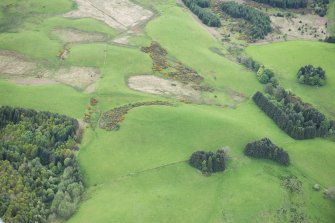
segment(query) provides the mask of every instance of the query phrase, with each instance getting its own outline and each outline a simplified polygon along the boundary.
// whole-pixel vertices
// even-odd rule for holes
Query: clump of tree
[[[328,6],[329,2],[329,0],[313,0],[311,7],[314,9],[315,13],[322,17],[324,17],[327,13]]]
[[[251,58],[247,56],[243,55],[241,55],[237,56],[237,58],[238,63],[239,63],[243,65],[247,68],[256,72],[257,72],[262,65],[257,62]]]
[[[48,112],[39,112],[30,109],[14,108],[5,106],[0,108],[0,218],[7,222],[19,223],[34,222],[46,222],[63,220],[69,218],[74,212],[80,200],[84,189],[82,181],[82,177],[76,157],[75,153],[78,149],[77,144],[80,138],[77,134],[79,126],[77,120],[61,115]]]
[[[299,83],[314,86],[321,86],[325,85],[326,74],[324,70],[320,67],[315,68],[315,67],[311,65],[307,65],[305,66],[300,68],[297,74],[297,78]]]
[[[268,33],[272,31],[271,22],[271,21],[268,15],[256,9],[246,5],[235,3],[237,2],[225,2],[220,5],[221,10],[231,16],[235,18],[241,18],[245,20],[250,23],[250,33],[249,33],[253,39],[264,39],[264,38]]]
[[[258,79],[260,83],[264,84],[271,83],[276,84],[277,82],[274,76],[274,72],[273,71],[269,69],[264,67],[264,65],[261,65],[258,70],[257,73],[257,79]]]
[[[215,172],[225,171],[225,166],[226,152],[224,149],[220,149],[215,153],[211,152],[201,151],[194,152],[191,156],[189,160],[190,165],[200,170],[204,174],[209,175]]]
[[[302,102],[301,99],[296,96],[291,92],[284,90],[281,86],[274,87],[268,84],[266,90],[267,94],[264,94],[258,91],[253,97],[254,101],[277,125],[280,128],[293,138],[296,139],[309,139],[317,137],[323,137],[334,133],[335,127],[335,122],[327,119],[325,115],[320,112],[309,104]]]
[[[263,138],[263,139],[252,142],[247,144],[245,148],[244,153],[246,156],[254,157],[255,158],[268,159],[272,160],[282,165],[288,166],[290,162],[289,156],[287,152],[281,148],[272,143],[270,139],[266,138]]]
[[[308,0],[253,0],[253,1],[269,5],[273,7],[284,8],[295,8],[293,9],[302,8],[306,8],[307,6]]]
[[[211,27],[219,27],[221,26],[221,22],[219,16],[215,14],[208,9],[205,9],[210,6],[210,4],[208,0],[182,0],[185,5],[202,21],[202,23]]]
[[[237,61],[244,66],[249,69],[256,72],[258,81],[263,84],[268,84],[268,83],[274,86],[278,86],[278,82],[273,71],[271,69],[267,68],[263,65],[262,65],[255,61],[251,58],[247,56],[243,55],[239,55],[237,58]]]

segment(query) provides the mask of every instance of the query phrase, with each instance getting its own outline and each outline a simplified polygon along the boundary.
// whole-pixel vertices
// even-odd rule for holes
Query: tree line
[[[274,161],[282,165],[288,166],[290,163],[289,155],[286,151],[274,144],[273,144],[269,138],[264,138],[260,140],[259,140],[249,143],[245,146],[244,153],[247,157],[248,156],[256,158],[269,159]]]
[[[278,127],[284,131],[294,139],[309,139],[317,137],[323,137],[334,133],[335,125],[334,121],[330,121],[320,112],[312,106],[301,101],[302,100],[290,92],[285,90],[281,86],[275,87],[267,84],[266,95],[258,91],[253,97],[254,102],[276,123]]]
[[[207,174],[209,175],[215,172],[224,171],[225,169],[225,161],[226,153],[222,148],[215,153],[211,152],[199,151],[194,152],[191,156],[189,160],[189,164],[197,169],[201,170],[203,174]]]
[[[272,31],[271,22],[270,17],[266,14],[256,9],[246,5],[235,3],[237,2],[225,2],[220,5],[221,10],[231,16],[235,18],[241,18],[245,20],[250,23],[250,33],[249,33],[253,39],[264,39],[264,38],[268,33]]]
[[[211,27],[219,27],[221,26],[221,22],[219,16],[215,14],[208,9],[205,9],[210,6],[210,4],[208,0],[182,0],[185,5],[202,21],[202,23]]]
[[[15,108],[5,106],[0,108],[0,218],[7,222],[15,223],[42,222],[50,222],[63,220],[68,218],[74,213],[81,198],[84,188],[81,174],[75,153],[78,149],[77,144],[80,138],[77,133],[79,126],[77,120],[71,118],[66,116],[47,112],[39,112],[31,109]]]
[[[293,9],[302,8],[306,8],[307,6],[308,0],[253,0],[253,1],[269,5],[273,7],[284,8],[295,8]]]

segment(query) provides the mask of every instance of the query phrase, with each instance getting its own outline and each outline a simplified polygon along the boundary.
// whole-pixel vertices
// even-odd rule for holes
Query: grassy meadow
[[[294,140],[277,127],[250,99],[255,92],[263,89],[253,72],[213,52],[211,48],[223,49],[221,44],[200,24],[195,20],[188,10],[173,0],[162,1],[137,0],[141,5],[154,10],[157,16],[145,25],[143,37],[129,39],[137,46],[152,40],[159,42],[171,56],[199,72],[205,79],[205,83],[215,88],[215,93],[206,95],[209,99],[216,93],[221,104],[228,104],[232,102],[230,91],[238,92],[249,98],[234,108],[182,103],[176,100],[134,91],[127,87],[126,79],[131,75],[152,74],[152,61],[148,54],[143,53],[139,47],[118,45],[111,42],[70,44],[70,53],[66,61],[60,62],[56,55],[66,45],[50,33],[56,28],[72,28],[88,32],[101,32],[112,38],[120,34],[101,22],[91,19],[65,19],[60,15],[76,7],[70,0],[61,0],[58,8],[51,5],[57,1],[48,1],[47,7],[40,7],[43,1],[35,1],[34,9],[44,13],[43,19],[29,20],[16,32],[0,33],[0,48],[21,53],[30,60],[44,62],[50,67],[67,66],[97,67],[102,74],[94,93],[86,93],[61,84],[30,86],[17,85],[6,78],[0,78],[0,105],[20,106],[60,113],[82,119],[92,96],[98,99],[98,110],[105,111],[128,103],[158,100],[171,101],[175,106],[148,106],[132,109],[121,124],[120,130],[109,132],[99,128],[86,128],[78,156],[86,187],[86,193],[78,210],[67,222],[71,223],[134,222],[144,223],[157,222],[225,222],[240,223],[247,222],[280,223],[289,222],[289,215],[278,215],[278,210],[298,207],[297,212],[302,213],[309,222],[335,222],[335,204],[325,199],[322,193],[324,189],[335,185],[335,143],[325,139],[318,139],[299,141]],[[275,71],[280,83],[330,116],[335,118],[334,88],[335,84],[335,45],[317,42],[296,41],[247,47],[247,53]],[[227,171],[206,177],[185,162],[195,150],[215,151],[225,146],[229,146],[229,158]],[[286,149],[290,155],[292,164],[288,167],[282,167],[270,161],[252,159],[243,155],[244,144],[268,136],[275,144]],[[299,85],[296,80],[296,71],[305,63],[324,67],[327,72],[327,85],[321,88],[315,88]],[[303,183],[303,194],[291,195],[281,184],[281,177],[294,175]],[[323,189],[318,193],[311,188],[317,183]]]
[[[252,58],[270,68],[276,73],[276,76],[281,84],[286,88],[290,89],[305,101],[310,103],[324,112],[328,115],[334,118],[335,116],[335,102],[333,99],[335,95],[334,89],[335,85],[335,45],[321,42],[301,41],[288,41],[290,42],[275,43],[264,45],[258,45],[249,47],[246,51]],[[318,88],[306,85],[299,84],[297,80],[297,73],[300,67],[310,64],[314,66],[321,66],[326,72],[326,85]]]

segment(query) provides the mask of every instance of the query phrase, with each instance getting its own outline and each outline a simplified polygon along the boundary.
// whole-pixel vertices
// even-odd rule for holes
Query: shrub
[[[270,81],[271,83],[271,78],[275,77],[274,76],[274,72],[269,69],[265,68],[264,65],[261,65],[257,72],[257,77],[260,82],[260,83],[265,84],[269,83]]]
[[[335,36],[329,36],[325,38],[325,42],[331,43],[335,43]]]
[[[214,172],[224,171],[225,169],[225,160],[226,154],[225,150],[221,149],[216,152],[217,153],[201,151],[194,152],[191,156],[189,160],[190,165],[202,171],[203,174],[210,174]]]
[[[305,66],[300,68],[297,74],[297,78],[299,83],[314,86],[321,86],[325,85],[326,74],[324,70],[320,67],[318,67],[316,68],[311,65],[307,65]]]
[[[325,193],[325,195],[328,199],[335,200],[335,187],[330,187],[332,188],[327,189]]]
[[[274,144],[267,138],[263,138],[263,139],[256,141],[247,144],[244,151],[244,154],[251,157],[258,158],[269,159],[283,165],[288,166],[290,162],[289,156],[287,152],[281,148],[280,148]]]

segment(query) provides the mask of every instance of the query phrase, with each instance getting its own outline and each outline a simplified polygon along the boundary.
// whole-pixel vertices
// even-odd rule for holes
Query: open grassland
[[[333,37],[335,34],[335,0],[330,0],[329,6],[327,14],[328,22],[328,28],[329,32]]]
[[[138,47],[113,44],[110,40],[119,36],[118,32],[99,21],[88,18],[82,19],[68,19],[59,15],[74,9],[71,1],[61,0],[62,9],[36,6],[36,10],[45,10],[46,19],[26,22],[17,33],[0,33],[0,48],[18,52],[50,69],[75,66],[97,68],[101,73],[101,78],[96,84],[95,92],[86,93],[61,84],[30,86],[16,85],[5,78],[0,78],[0,105],[21,106],[65,114],[79,119],[83,118],[86,108],[92,96],[99,101],[95,108],[101,112],[130,103],[157,100],[172,101],[176,106],[145,106],[133,109],[126,115],[119,131],[108,132],[99,128],[86,128],[79,155],[80,166],[84,174],[87,191],[84,199],[76,214],[67,221],[71,223],[108,222],[242,222],[287,222],[291,219],[278,215],[278,210],[296,208],[295,203],[302,204],[298,209],[310,222],[333,222],[335,218],[334,204],[324,199],[321,192],[312,191],[312,186],[317,182],[323,189],[335,185],[335,147],[333,142],[322,139],[303,141],[293,140],[277,127],[250,99],[238,105],[236,109],[205,105],[185,104],[173,99],[131,90],[127,85],[127,78],[136,75],[152,74],[152,59]],[[221,45],[196,21],[186,8],[182,7],[173,0],[163,1],[139,0],[141,6],[151,9],[159,15],[145,26],[145,34],[130,38],[130,45],[149,44],[151,40],[157,41],[168,51],[169,55],[194,69],[205,78],[205,83],[215,88],[215,93],[203,93],[203,97],[210,99],[216,95],[219,103],[224,105],[232,103],[232,91],[250,98],[254,92],[263,88],[253,73],[215,53],[211,49],[222,49]],[[281,84],[291,89],[305,100],[331,115],[335,108],[332,89],[335,83],[334,70],[334,45],[312,42],[288,42],[284,43],[251,47],[247,51],[251,56],[275,70]],[[207,178],[185,162],[194,150],[216,150],[229,145],[229,158],[227,170]],[[243,156],[244,144],[267,136],[277,145],[285,148],[290,153],[292,166],[282,167],[269,161],[251,159]],[[317,89],[299,85],[295,79],[298,68],[309,63],[324,67],[328,75],[327,85]],[[108,41],[67,44],[53,34],[54,29],[73,29],[81,31],[102,33],[110,38]],[[280,177],[294,175],[303,183],[303,194],[295,198],[282,187]],[[63,50],[65,45],[71,49],[66,60],[59,60],[58,53]]]
[[[334,89],[335,85],[335,45],[321,42],[295,41],[290,41],[288,42],[276,43],[264,45],[258,45],[249,47],[246,51],[252,58],[270,68],[276,73],[276,76],[281,84],[286,88],[290,89],[305,101],[311,103],[318,108],[330,116],[335,117],[335,103],[334,99],[335,95]],[[326,81],[326,85],[320,88],[299,84],[297,80],[297,73],[300,67],[310,64],[316,66],[320,66],[325,69],[327,78]]]

